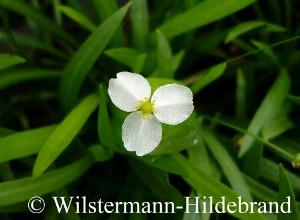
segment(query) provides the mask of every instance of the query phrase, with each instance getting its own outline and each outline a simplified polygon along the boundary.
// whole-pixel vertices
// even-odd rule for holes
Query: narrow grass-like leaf
[[[224,1],[216,0],[208,0],[201,2],[197,5],[186,11],[171,18],[164,23],[160,28],[167,38],[171,38],[184,33],[203,26],[221,19],[238,11],[250,5],[257,0],[242,0],[244,1],[236,0],[228,0]]]
[[[149,30],[148,19],[149,21],[148,13],[148,9],[147,0],[132,0],[131,16],[132,26],[132,34],[133,32],[132,41],[135,48],[141,51],[143,51],[146,49],[148,41]]]
[[[265,201],[270,202],[278,201],[278,194],[274,191],[266,186],[260,183],[245,175],[244,177],[247,182],[247,183],[250,188],[253,195],[254,196],[261,200]],[[300,204],[298,201],[297,204],[298,209],[300,208]]]
[[[220,142],[219,141],[211,132],[206,129],[202,129],[203,135],[203,137],[205,141],[208,146],[208,148],[212,153],[218,162],[226,177],[233,189],[245,198],[249,200],[251,200],[251,195],[247,185],[238,167],[232,158],[224,148]]]
[[[156,33],[157,41],[157,56],[156,54],[157,60],[157,69],[154,74],[154,76],[156,76],[164,78],[174,78],[174,73],[178,67],[182,59],[184,54],[183,51],[178,53],[175,57],[172,54],[171,48],[168,41],[165,37],[163,33],[157,29]]]
[[[200,137],[196,139],[198,143],[197,143],[192,147],[187,149],[187,152],[189,160],[193,163],[193,165],[199,169],[201,169],[208,174],[208,175],[213,176],[217,179],[221,178],[221,174],[214,160],[211,159],[211,155],[209,155],[208,151],[205,145],[203,138],[200,138],[202,134],[198,133]]]
[[[208,71],[204,76],[200,77],[196,83],[192,85],[191,89],[194,94],[198,93],[200,91],[208,85],[219,78],[224,72],[226,70],[227,64],[226,62],[219,64],[210,68]]]
[[[282,108],[282,109],[275,111],[278,113],[275,113],[273,118],[268,122],[267,122],[263,128],[262,133],[262,135],[265,140],[269,140],[280,135],[290,129],[294,126],[290,119],[288,117],[289,109],[287,108]]]
[[[144,161],[150,165],[177,174],[181,175],[184,180],[203,196],[211,196],[214,198],[213,202],[215,203],[221,201],[221,197],[224,196],[226,197],[226,204],[229,202],[238,202],[238,194],[231,189],[227,186],[217,180],[199,169],[195,168],[193,164],[180,154],[173,154],[168,156],[162,156],[158,158],[154,159],[148,158],[140,158]],[[238,218],[251,220],[256,219],[265,219],[262,215],[254,211],[254,213],[238,213],[240,212],[229,213],[229,214]]]
[[[274,64],[279,65],[278,59],[277,58],[275,54],[270,47],[267,47],[269,46],[265,44],[256,40],[253,40],[251,41],[253,45],[254,45],[266,55]]]
[[[260,177],[269,181],[277,184],[278,183],[279,175],[279,169],[277,164],[271,160],[267,159],[263,159],[260,166],[259,171]],[[293,187],[293,189],[299,192],[300,192],[300,177],[293,173],[287,170],[286,169],[286,174],[287,174],[290,181]]]
[[[72,8],[67,6],[58,6],[59,10],[65,14],[67,16],[76,22],[84,28],[92,32],[97,28],[88,18],[79,12]]]
[[[133,158],[130,162],[130,163],[133,169],[147,186],[149,187],[156,197],[162,200],[169,200],[175,202],[176,205],[182,205],[183,201],[183,198],[181,194],[174,186],[169,183],[168,178],[168,173],[159,169],[148,166],[142,162],[134,159]]]
[[[253,177],[251,178],[257,179],[259,176],[259,171],[263,157],[263,144],[257,141],[256,141],[253,146],[247,153],[245,156],[243,166],[243,173],[248,174],[246,175]],[[255,163],[252,162],[255,161]]]
[[[100,85],[99,92],[99,101],[98,120],[98,127],[97,125],[98,132],[98,136],[103,146],[109,149],[116,149],[117,145],[116,146],[115,138],[113,134],[113,131],[110,119],[109,118],[107,107],[107,94],[105,89],[103,85]]]
[[[71,164],[59,169],[48,172],[41,176],[35,178],[31,177],[5,182],[0,183],[0,206],[10,205],[19,202],[25,201],[36,195],[43,195],[57,190],[64,186],[65,186],[72,182],[78,178],[87,171],[92,164],[93,163],[93,159],[91,155],[87,155],[81,159]]]
[[[143,69],[146,59],[147,55],[145,54],[141,54],[136,58],[134,66],[132,67],[132,71],[135,73],[142,73]]]
[[[261,200],[266,201],[277,201],[277,196],[276,192],[275,192],[269,188],[264,185],[245,175],[244,176],[244,177],[253,195]]]
[[[99,145],[94,145],[90,147],[89,148],[89,152],[91,152],[95,160],[95,161],[99,162],[108,160],[112,158],[113,156],[113,152],[108,149],[105,149],[103,146]]]
[[[11,34],[17,45],[24,47],[26,47],[38,49],[46,52],[56,56],[65,60],[69,57],[64,53],[66,51],[61,51],[50,44],[40,41],[40,39],[37,39],[32,36],[28,36],[24,34],[18,33],[12,31],[12,33]],[[1,29],[0,31],[0,40],[6,42],[4,43],[9,43],[8,39],[6,38],[5,33],[1,32]]]
[[[55,24],[51,19],[47,17],[38,10],[28,3],[23,0],[13,0],[15,1],[7,0],[1,0],[0,3],[0,7],[10,10],[16,13],[32,19],[33,20],[42,28],[48,30],[66,40],[74,45],[77,45],[77,43],[71,35],[67,32]]]
[[[282,158],[283,158],[289,162],[290,162],[295,158],[295,154],[296,154],[295,150],[296,149],[292,150],[284,145],[280,144],[280,145],[272,143],[272,142],[264,140],[263,138],[258,135],[255,135],[242,128],[224,120],[213,118],[209,116],[203,116],[202,114],[202,117],[216,123],[226,127],[237,131],[243,134],[251,136],[253,139],[258,141],[269,147],[269,149],[276,153],[276,154]]]
[[[55,160],[68,146],[79,132],[91,114],[96,108],[98,104],[99,100],[99,96],[93,94],[88,96],[71,111],[65,118],[56,128],[46,140],[38,154],[38,156],[34,165],[33,172],[33,176],[36,177],[41,175]]]
[[[34,80],[38,80],[48,78],[58,78],[62,76],[62,75],[60,71],[56,71],[44,69],[18,69],[14,70],[7,70],[2,73],[0,73],[0,90],[4,89],[8,87],[13,86],[19,83]]]
[[[250,123],[250,124],[247,130],[250,133],[254,135],[258,135],[261,131],[265,123],[271,119],[274,109],[279,109],[282,105],[285,98],[288,93],[290,86],[290,80],[288,75],[285,70],[281,70],[281,71],[275,82],[267,94],[259,107]],[[251,136],[247,135],[242,138],[242,143],[239,154],[240,157],[244,155],[251,147],[255,139]]]
[[[157,50],[158,64],[160,67],[161,63],[164,63],[172,57],[172,52],[168,41],[164,35],[160,30],[157,30],[156,33],[158,49]]]
[[[62,24],[62,14],[60,10],[59,11],[59,6],[61,6],[61,0],[55,0],[52,2],[55,16],[56,23],[60,25]]]
[[[291,220],[300,219],[300,214],[298,209],[294,191],[291,185],[290,181],[286,172],[283,166],[283,165],[280,164],[279,167],[279,188],[278,201],[279,203],[286,202],[288,196],[289,198],[290,196],[290,208],[291,213],[287,214],[288,213],[279,213],[278,218],[278,220]]]
[[[237,71],[236,90],[236,117],[241,120],[246,119],[247,115],[247,83],[246,79],[245,74],[242,69],[238,69]]]
[[[0,54],[0,71],[13,66],[18,64],[26,62],[24,61],[26,60],[16,55],[8,54]]]
[[[285,31],[285,29],[279,26],[262,21],[248,21],[239,24],[229,31],[225,40],[225,43],[231,42],[231,41],[248,32],[258,28],[263,27],[263,26],[272,31]]]
[[[5,162],[7,161],[24,157],[29,156],[38,152],[42,146],[45,141],[49,136],[56,126],[52,125],[53,126],[49,126],[15,133],[2,138],[0,138],[0,162]]]
[[[99,16],[100,17],[102,22],[109,18],[112,15],[118,10],[118,1],[116,0],[94,0],[95,7],[98,12]],[[119,27],[116,31],[110,42],[111,45],[118,47],[123,46],[125,42],[123,27]]]
[[[61,84],[61,90],[62,102],[65,108],[65,109],[69,110],[76,102],[79,91],[84,80],[87,75],[102,52],[115,32],[117,28],[120,24],[131,4],[129,3],[118,11],[112,16],[99,26],[88,38],[81,46],[78,51],[74,54],[66,68],[64,74]]]
[[[131,68],[133,72],[137,73],[141,73],[142,70],[145,62],[146,54],[139,53],[139,52],[134,49],[130,48],[115,48],[113,49],[112,49],[105,51],[105,54],[110,57],[127,66]]]
[[[293,102],[298,105],[300,105],[300,96],[287,95],[289,96],[287,98]]]

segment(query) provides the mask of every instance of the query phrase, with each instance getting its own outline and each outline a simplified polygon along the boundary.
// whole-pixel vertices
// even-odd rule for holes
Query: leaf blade
[[[81,159],[71,164],[64,167],[47,173],[37,178],[29,177],[21,179],[5,182],[0,183],[0,206],[10,205],[19,202],[25,201],[36,195],[42,195],[51,192],[55,191],[68,184],[72,182],[79,177],[89,169],[93,162],[91,155],[87,155]]]
[[[91,114],[96,108],[98,104],[98,96],[93,94],[86,97],[79,105],[74,108],[56,128],[47,139],[43,145],[38,155],[34,165],[33,172],[33,176],[36,177],[41,175],[55,160],[65,149],[72,141],[79,132]]]
[[[226,177],[235,191],[239,193],[240,195],[249,200],[251,200],[251,194],[245,181],[239,169],[234,161],[222,145],[211,132],[205,129],[203,129],[203,137],[209,149],[212,153],[218,162]]]
[[[8,54],[0,54],[0,71],[13,66],[19,64],[23,63],[25,62],[25,58],[24,60],[23,58],[16,55]]]
[[[69,17],[80,25],[84,28],[90,31],[94,31],[96,29],[96,25],[93,24],[89,19],[79,12],[72,8],[67,6],[63,6],[61,4],[58,8],[59,10],[67,16]]]
[[[81,46],[71,59],[66,68],[61,83],[61,96],[63,105],[66,109],[70,109],[76,102],[79,91],[82,84],[85,78],[104,49],[115,32],[119,26],[130,6],[130,2],[128,4],[120,9],[112,16],[108,19],[95,30]]]
[[[278,220],[288,220],[299,219],[300,217],[299,211],[298,209],[294,191],[291,185],[290,181],[286,172],[283,166],[284,165],[279,164],[279,189],[278,198],[279,202],[286,202],[287,197],[290,197],[291,207],[291,213],[288,214],[288,215],[285,213],[279,213],[278,218]]]
[[[24,131],[15,133],[2,138],[0,138],[0,163],[32,155],[33,154],[38,152],[42,146],[47,137],[51,134],[51,132],[55,129],[56,125],[50,125],[52,126],[43,127]]]
[[[289,90],[290,86],[290,80],[288,75],[286,71],[282,70],[274,83],[268,92],[252,119],[248,127],[247,132],[252,133],[250,134],[256,135],[260,132],[263,127],[264,123],[272,117],[272,113],[273,109],[277,109],[280,108]],[[254,142],[254,137],[247,135],[243,137],[243,142],[240,149],[239,153],[239,157],[241,157],[249,150],[251,146]]]
[[[167,38],[171,38],[208,24],[223,18],[250,5],[257,0],[243,0],[245,1],[235,0],[220,1],[218,0],[206,0],[208,1],[201,2],[197,5],[187,11],[172,18],[168,20],[160,27],[161,31],[165,34]],[[199,13],[199,11],[202,12],[204,13]]]
[[[219,78],[224,73],[225,69],[226,71],[227,63],[225,62],[214,66],[209,69],[207,73],[194,84],[192,85],[191,89],[194,95],[200,91],[208,85]]]

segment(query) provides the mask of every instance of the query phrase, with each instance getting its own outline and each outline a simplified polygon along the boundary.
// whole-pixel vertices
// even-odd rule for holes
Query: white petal
[[[122,139],[124,143],[125,148],[129,151],[136,151],[137,156],[142,156],[149,153],[155,149],[159,144],[161,140],[162,136],[162,128],[160,122],[154,117],[148,119],[144,119],[141,114],[137,112],[133,112],[127,116],[122,126]]]
[[[112,101],[116,106],[122,110],[127,112],[131,112],[136,110],[135,108],[139,101],[143,99],[149,99],[151,92],[151,88],[147,80],[142,76],[138,74],[127,72],[121,72],[117,74],[117,79],[110,79],[109,84],[108,93]]]
[[[176,84],[167,84],[167,85],[159,87],[154,93],[152,97],[152,101],[155,101],[155,110],[154,114],[160,122],[172,125],[178,124],[186,120],[190,116],[194,109],[193,102],[193,95],[191,91],[188,87],[182,85]]]

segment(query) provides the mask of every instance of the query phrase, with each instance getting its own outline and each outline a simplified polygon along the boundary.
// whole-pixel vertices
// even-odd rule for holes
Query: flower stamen
[[[155,112],[155,108],[153,100],[152,103],[150,100],[144,99],[145,100],[140,100],[137,106],[136,107],[137,111],[142,114],[143,118],[148,119],[152,117],[154,112]]]

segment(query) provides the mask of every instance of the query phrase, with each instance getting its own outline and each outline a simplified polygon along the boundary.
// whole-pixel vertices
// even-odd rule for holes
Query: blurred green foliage
[[[166,218],[179,219],[275,219],[299,219],[300,194],[300,120],[299,116],[300,90],[300,44],[300,3],[295,0],[137,0],[128,1],[106,0],[0,0],[0,204],[0,219],[24,219],[32,217],[27,210],[27,201],[33,196],[86,195],[90,200],[102,198],[109,201],[172,201],[182,205],[185,196],[192,195],[214,196],[217,203],[222,195],[229,201],[237,201],[237,196],[241,195],[245,201],[282,201],[291,194],[293,214],[281,215],[235,213],[218,215],[196,214],[189,215],[179,212]],[[194,95],[195,111],[190,119],[178,126],[164,126],[163,140],[154,152],[144,157],[137,157],[124,149],[121,139],[121,126],[125,115],[111,104],[106,91],[108,82],[116,73],[125,70],[139,73],[148,78],[153,90],[162,85],[172,82],[181,83],[190,87]],[[44,214],[39,215],[38,219],[144,219],[163,218],[167,215],[100,215],[82,216],[78,214],[58,215],[52,207],[47,207]]]

